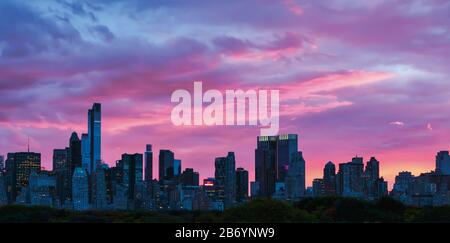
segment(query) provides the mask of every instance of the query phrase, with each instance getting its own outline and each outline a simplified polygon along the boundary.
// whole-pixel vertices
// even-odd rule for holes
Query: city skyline
[[[5,20],[0,23],[0,142],[0,155],[12,151],[26,151],[29,137],[31,150],[41,152],[44,167],[51,168],[53,149],[66,147],[71,133],[75,130],[81,138],[86,132],[86,108],[97,102],[104,104],[102,126],[102,158],[111,166],[125,153],[144,153],[146,144],[153,144],[154,157],[161,148],[173,150],[186,168],[196,168],[202,178],[213,177],[214,157],[234,151],[237,165],[246,168],[254,180],[254,150],[259,127],[174,127],[170,120],[170,93],[178,89],[192,90],[193,81],[202,81],[205,89],[269,89],[280,89],[280,134],[299,134],[299,147],[306,161],[306,184],[310,186],[313,179],[321,177],[323,167],[330,159],[337,165],[357,155],[368,159],[374,155],[381,163],[381,172],[391,187],[398,172],[406,169],[415,175],[434,169],[435,152],[449,149],[450,119],[448,98],[450,94],[449,72],[450,42],[448,36],[450,3],[441,0],[375,1],[360,3],[338,0],[321,3],[317,1],[241,1],[215,2],[119,1],[26,1],[7,1],[0,2],[0,14]]]
[[[30,150],[29,137],[27,141],[27,151],[8,151],[5,155],[12,153],[30,153],[38,155],[41,167],[44,171],[58,171],[57,163],[61,160],[60,155],[61,151],[65,156],[70,156],[71,152],[66,155],[67,151],[71,151],[73,146],[77,146],[81,153],[75,156],[80,158],[80,161],[73,161],[71,170],[74,171],[76,167],[83,168],[86,172],[91,173],[99,166],[106,164],[111,167],[116,166],[118,162],[129,156],[140,155],[142,164],[141,167],[142,181],[148,181],[153,179],[160,180],[167,177],[166,172],[166,165],[161,165],[166,163],[167,158],[164,154],[171,154],[169,160],[178,165],[172,164],[173,174],[168,177],[178,176],[186,169],[196,171],[199,175],[199,181],[207,180],[216,176],[213,171],[214,163],[217,169],[217,161],[225,158],[218,155],[210,155],[214,157],[209,175],[205,176],[200,174],[195,166],[190,167],[185,165],[181,158],[176,155],[176,149],[160,149],[154,158],[153,150],[154,144],[147,143],[143,152],[142,151],[121,153],[121,158],[116,159],[113,163],[109,163],[101,158],[95,162],[92,157],[86,161],[82,161],[85,151],[89,154],[91,150],[91,146],[85,149],[82,144],[82,140],[79,139],[77,131],[73,131],[68,140],[69,147],[62,149],[54,148],[52,154],[52,168],[51,170],[43,165],[42,156],[42,152]],[[296,156],[297,150],[303,162],[303,169],[302,175],[305,179],[305,183],[302,186],[305,190],[309,188],[313,189],[317,180],[326,180],[327,176],[325,171],[321,171],[322,174],[314,175],[315,176],[312,180],[308,181],[307,165],[308,161],[303,158],[303,151],[298,144],[298,134],[288,134],[280,134],[273,136],[256,136],[254,164],[253,168],[248,168],[236,163],[235,152],[232,150],[228,151],[228,156],[232,155],[233,161],[233,168],[246,170],[250,174],[254,175],[258,169],[257,164],[262,163],[260,149],[270,149],[277,155],[275,161],[266,163],[273,163],[277,169],[268,169],[273,171],[274,175],[270,182],[275,186],[275,182],[280,181],[285,181],[288,171],[288,162],[293,160],[285,155]],[[445,168],[447,174],[450,169],[450,165],[447,160],[449,158],[449,151],[443,150],[438,150],[433,162],[435,167],[429,169],[412,175],[417,176],[431,172],[435,172],[437,167]],[[92,111],[96,109],[98,113],[96,116],[98,121],[102,120],[101,103],[93,103],[92,108],[88,110],[87,116],[88,124],[88,129],[96,133],[99,141],[96,145],[100,151],[102,149],[101,140],[102,135],[101,130],[101,124],[95,131],[89,127],[93,126]],[[342,162],[336,162],[331,160],[323,164],[323,169],[326,171],[328,166],[333,165],[335,173],[337,171],[336,167],[351,164],[356,160],[363,166],[365,157],[356,154],[349,163],[349,159]],[[375,160],[377,164],[376,167],[377,174],[374,178],[385,178],[381,171],[383,163],[380,166],[380,161],[376,160],[376,156],[369,156],[371,160],[367,160],[367,166],[371,166],[371,162]],[[412,173],[408,168],[404,168],[395,174],[395,179],[404,172]],[[271,195],[276,192],[275,187],[270,189],[264,189],[268,192],[261,195]],[[387,179],[388,184],[387,188],[390,192],[394,187],[394,180],[391,185]],[[262,180],[255,177],[249,177],[248,184],[257,180]],[[0,161],[4,167],[5,157],[3,154],[0,154]],[[269,145],[271,141],[276,143],[275,147]],[[90,137],[89,134],[82,133],[82,137],[86,135]],[[147,172],[151,173],[152,177],[147,176]],[[306,195],[306,190],[300,194]],[[250,186],[247,191],[250,195]],[[146,167],[149,163],[152,167]],[[154,171],[160,171],[156,175]],[[159,167],[164,166],[162,171]],[[64,157],[62,161],[69,158]],[[238,172],[233,169],[233,173]]]

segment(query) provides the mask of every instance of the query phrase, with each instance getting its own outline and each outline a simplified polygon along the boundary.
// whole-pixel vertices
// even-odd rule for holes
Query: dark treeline
[[[224,212],[191,212],[187,211],[169,212],[127,211],[87,211],[79,212],[41,207],[9,206],[0,207],[0,223],[7,223],[36,222],[49,223],[97,222],[104,223],[226,223],[243,222],[266,223],[319,223],[372,222],[376,223],[387,222],[409,223],[424,222],[450,222],[450,206],[440,207],[411,207],[389,198],[383,198],[375,202],[368,202],[350,198],[324,197],[305,199],[294,205],[279,201],[271,200],[254,200],[246,204],[229,209]]]

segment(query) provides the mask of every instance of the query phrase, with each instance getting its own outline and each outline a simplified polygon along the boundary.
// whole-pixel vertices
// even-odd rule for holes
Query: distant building
[[[89,174],[91,170],[90,149],[90,144],[89,135],[84,133],[83,133],[81,137],[81,145],[82,163],[82,168],[89,172]]]
[[[194,169],[190,168],[186,168],[182,174],[181,178],[181,182],[183,186],[199,186],[199,173],[194,171]]]
[[[5,160],[3,155],[0,155],[0,172],[4,171],[5,169],[5,165],[4,164]]]
[[[284,183],[288,173],[289,164],[292,158],[298,151],[298,136],[294,134],[287,134],[289,135],[271,136],[261,136],[257,138],[257,147],[255,151],[255,179],[259,184],[259,197],[271,197],[275,191],[276,182],[282,182]]]
[[[30,201],[31,205],[36,206],[43,206],[52,207],[54,206],[56,191],[56,177],[53,173],[46,171],[42,171],[38,173],[35,171],[33,171],[30,176],[29,186],[30,197]]]
[[[143,154],[123,154],[121,160],[118,165],[122,173],[122,184],[128,188],[128,200],[135,200],[137,195],[136,191],[136,187],[142,186],[143,180]]]
[[[82,167],[82,158],[81,145],[81,141],[78,136],[77,132],[73,132],[70,137],[69,144],[68,157],[70,166],[70,170],[71,176],[73,173],[76,167]]]
[[[287,199],[294,201],[298,201],[305,196],[305,161],[302,152],[297,152],[295,155],[291,156],[291,160],[289,164],[288,174],[287,175],[285,185],[286,183],[286,187]]]
[[[92,201],[92,207],[96,209],[102,210],[103,209],[107,209],[108,205],[107,195],[106,174],[107,169],[109,169],[101,165],[96,169],[94,173],[91,174],[91,179],[92,187],[91,185],[92,193],[91,191],[92,198],[91,203]]]
[[[72,182],[72,189],[73,209],[79,211],[90,209],[89,208],[89,194],[88,179],[88,175],[86,171],[82,168],[81,167],[77,167],[74,172]]]
[[[94,172],[98,164],[101,164],[101,108],[101,104],[95,102],[92,107],[88,112],[88,132],[89,142],[90,150],[89,148],[90,156],[89,160],[90,164],[88,173]]]
[[[436,156],[436,173],[438,173],[442,175],[450,175],[450,158],[449,151],[440,151]]]
[[[367,163],[365,169],[363,177],[364,177],[364,190],[365,196],[366,194],[369,199],[376,199],[382,197],[384,193],[380,191],[379,191],[381,185],[378,184],[382,181],[380,181],[379,170],[379,161],[374,157],[372,157]]]
[[[71,201],[72,191],[71,187],[72,183],[72,176],[70,162],[68,157],[69,149],[53,149],[53,172],[56,177],[56,198],[60,205],[63,205],[67,201]]]
[[[174,164],[173,171],[174,177],[179,178],[181,175],[182,161],[178,159],[174,159]]]
[[[165,180],[173,180],[175,176],[174,167],[174,154],[172,151],[168,150],[160,150],[159,159],[159,181],[162,182]]]
[[[239,203],[245,202],[248,200],[249,186],[249,172],[246,170],[242,168],[237,168],[236,173],[236,201]]]
[[[144,155],[145,173],[145,181],[147,181],[148,182],[153,180],[153,158],[152,145],[148,144],[147,146],[146,144],[146,150]]]
[[[217,197],[218,200],[223,202],[225,207],[230,207],[235,203],[236,199],[236,186],[235,157],[234,152],[229,152],[227,156],[218,158],[215,159],[215,174]]]
[[[324,195],[327,196],[332,196],[336,195],[336,168],[333,162],[329,161],[325,166],[323,174],[323,179]]]
[[[39,172],[41,168],[41,153],[25,152],[18,152],[16,153],[8,153],[6,163],[6,167],[7,171],[6,173],[8,201],[12,202],[16,201],[16,197],[20,194],[22,188],[28,187],[31,172],[34,171]]]
[[[314,197],[321,197],[325,195],[324,180],[322,179],[314,179],[313,182],[312,192]]]
[[[6,205],[8,203],[8,199],[6,191],[6,183],[5,176],[3,172],[0,172],[0,206]]]
[[[364,197],[363,175],[364,169],[363,158],[359,157],[354,157],[351,162],[339,165],[339,171],[337,177],[337,187],[339,195],[343,196],[356,197]]]

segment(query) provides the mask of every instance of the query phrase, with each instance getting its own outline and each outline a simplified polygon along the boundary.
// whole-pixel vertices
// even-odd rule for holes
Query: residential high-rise
[[[450,158],[449,151],[440,151],[436,156],[436,172],[442,175],[450,175]]]
[[[260,136],[257,140],[257,148],[255,151],[255,178],[259,185],[259,196],[264,197],[271,197],[275,191],[275,186],[276,182],[284,182],[288,173],[289,165],[292,158],[298,152],[298,136],[295,134],[287,134],[289,135],[269,136]]]
[[[82,168],[78,166],[75,170],[73,174],[72,183],[72,187],[73,209],[79,211],[90,209],[89,208],[89,194],[88,179],[88,175],[86,171]]]
[[[69,142],[69,160],[71,172],[70,170],[71,175],[74,171],[76,167],[82,167],[82,164],[81,141],[78,136],[79,135],[75,132],[74,131],[71,135]]]
[[[194,169],[190,168],[186,168],[183,172],[181,178],[181,182],[183,185],[184,186],[199,186],[199,173],[194,171]]]
[[[81,137],[81,144],[82,162],[82,168],[89,172],[90,174],[90,146],[89,135],[84,133],[83,133]]]
[[[7,192],[6,187],[6,181],[5,174],[2,172],[0,172],[0,206],[6,205],[8,202]]]
[[[294,201],[298,201],[305,196],[305,161],[302,152],[298,152],[293,156],[291,156],[291,160],[289,164],[287,178],[286,176],[285,182],[287,197],[290,200]]]
[[[106,175],[107,166],[100,165],[92,175],[91,184],[92,182],[92,191],[91,196],[92,194],[92,200],[91,200],[93,208],[101,210],[106,209],[108,204],[107,197],[106,178],[105,173]]]
[[[364,169],[363,158],[359,157],[354,157],[351,162],[339,165],[339,171],[337,177],[337,187],[339,195],[345,196],[356,197],[361,197],[364,195],[363,190],[363,175]]]
[[[174,159],[174,163],[173,172],[175,177],[179,177],[181,175],[182,161],[178,159]]]
[[[15,201],[22,188],[27,187],[29,183],[29,178],[32,171],[36,171],[39,172],[41,168],[41,153],[25,152],[18,152],[16,153],[8,153],[6,162],[7,176],[8,198],[10,202]]]
[[[121,160],[118,165],[122,173],[122,184],[128,188],[128,199],[133,200],[136,198],[136,188],[143,183],[143,154],[123,154]]]
[[[30,175],[29,187],[30,197],[30,201],[31,205],[36,206],[45,206],[50,207],[54,206],[54,202],[56,187],[56,178],[54,174],[48,171],[43,171],[39,172],[33,171]]]
[[[325,166],[323,174],[323,179],[324,195],[327,196],[331,196],[336,195],[336,168],[333,162],[329,161]]]
[[[314,179],[313,182],[313,188],[312,186],[313,192],[313,196],[315,197],[319,197],[324,196],[324,180],[322,179]]]
[[[162,182],[165,180],[170,180],[174,178],[174,154],[172,151],[168,150],[160,150],[159,159],[159,181]]]
[[[236,201],[239,203],[244,202],[248,200],[249,186],[249,175],[248,171],[242,168],[237,168],[236,173]]]
[[[66,201],[71,200],[71,196],[72,192],[71,187],[72,178],[71,174],[71,167],[69,161],[68,155],[69,153],[69,149],[53,149],[53,171],[56,177],[56,197],[61,205]]]
[[[152,145],[148,144],[147,146],[146,144],[146,150],[144,155],[145,171],[145,181],[149,182],[153,180],[153,158]]]
[[[94,172],[98,164],[101,164],[101,104],[95,103],[92,107],[88,112],[88,131],[90,151],[90,164],[89,171],[90,173]]]
[[[2,155],[0,155],[0,172],[4,171],[5,167],[4,163],[5,161],[4,160],[4,156]]]
[[[364,191],[367,196],[371,199],[375,199],[380,197],[379,192],[380,187],[379,186],[379,161],[374,157],[373,157],[367,162],[366,167],[364,173]]]
[[[234,152],[229,152],[227,156],[218,158],[215,159],[215,171],[216,189],[218,196],[218,200],[223,202],[226,207],[232,206],[235,202],[236,198],[236,185],[235,162],[235,157]]]

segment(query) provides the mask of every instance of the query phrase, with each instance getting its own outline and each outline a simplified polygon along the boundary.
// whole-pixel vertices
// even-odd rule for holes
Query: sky
[[[357,154],[367,161],[374,155],[380,162],[381,173],[391,186],[397,173],[406,170],[416,175],[435,169],[435,153],[450,148],[450,0],[430,0],[352,1],[348,0],[310,1],[281,0],[177,1],[170,0],[140,1],[136,0],[122,1],[75,1],[63,0],[21,1],[3,0],[0,4],[0,153],[26,151],[29,136],[31,150],[42,153],[42,165],[51,170],[53,148],[66,148],[72,131],[87,133],[87,111],[94,102],[101,102],[103,111],[102,156],[104,161],[111,165],[124,153],[143,153],[147,144],[153,144],[156,162],[159,149],[172,149],[185,168],[194,167],[202,178],[214,176],[214,158],[224,156],[230,151],[236,152],[237,166],[246,168],[254,178],[254,153],[259,127],[174,126],[170,119],[170,113],[175,104],[170,102],[171,93],[178,89],[193,90],[193,81],[202,81],[205,89],[280,89],[280,133],[299,133],[299,150],[303,151],[307,166],[307,186],[315,178],[320,178],[326,162],[345,163]]]

